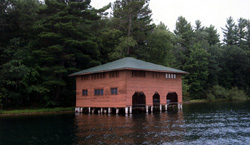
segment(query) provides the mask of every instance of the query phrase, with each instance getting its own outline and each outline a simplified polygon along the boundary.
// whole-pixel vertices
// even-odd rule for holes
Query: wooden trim
[[[182,72],[168,71],[153,70],[138,69],[132,68],[123,68],[119,69],[115,69],[102,71],[101,71],[86,73],[72,75],[68,75],[71,76],[79,76],[84,75],[97,73],[101,73],[113,71],[117,71],[130,70],[139,70],[147,72],[158,72],[169,73],[184,74],[190,74],[187,72]]]

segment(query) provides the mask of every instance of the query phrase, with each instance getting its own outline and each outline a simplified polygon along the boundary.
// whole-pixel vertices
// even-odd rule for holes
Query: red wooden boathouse
[[[180,70],[151,63],[129,57],[121,59],[108,63],[94,67],[77,72],[70,75],[76,77],[76,111],[81,112],[83,108],[88,108],[88,112],[93,112],[97,109],[99,113],[105,112],[110,113],[114,108],[117,114],[121,108],[125,110],[125,113],[132,113],[132,110],[136,108],[145,108],[147,113],[150,109],[152,112],[154,108],[158,108],[160,111],[165,108],[166,110],[168,104],[178,104],[178,109],[182,109],[182,80],[181,76],[187,72]]]

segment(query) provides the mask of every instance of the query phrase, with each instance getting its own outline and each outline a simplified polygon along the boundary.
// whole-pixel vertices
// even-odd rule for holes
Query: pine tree
[[[203,31],[204,29],[205,28],[201,25],[201,21],[200,20],[196,20],[195,22],[196,26],[195,27],[195,31]]]
[[[190,97],[193,99],[202,99],[206,89],[208,76],[208,59],[209,55],[203,47],[202,49],[202,45],[198,43],[195,43],[191,50],[190,56],[187,61],[184,67],[184,70],[190,73],[190,74],[186,76],[186,78],[188,81]]]
[[[196,24],[194,34],[194,38],[193,43],[198,43],[202,44],[203,47],[206,48],[208,47],[208,36],[209,34],[203,29],[205,29],[204,26],[201,25],[201,21],[197,20],[195,22]]]
[[[210,89],[211,87],[219,84],[219,78],[221,71],[222,73],[222,68],[220,67],[221,63],[221,59],[223,56],[223,49],[217,45],[213,45],[209,47],[208,50],[207,50],[210,55],[209,54],[208,61],[209,65],[208,66],[208,72],[209,72],[207,84],[207,85]]]
[[[227,28],[223,29],[225,28],[222,28],[224,34],[224,38],[223,40],[224,44],[229,45],[236,45],[237,43],[237,39],[236,35],[237,31],[235,24],[235,23],[232,17],[229,17],[227,20],[227,24],[224,26]]]
[[[238,20],[237,31],[237,35],[236,33],[237,41],[237,46],[243,49],[246,49],[247,45],[246,47],[246,33],[245,29],[246,31],[247,21],[245,19],[241,18]]]
[[[222,72],[218,75],[220,75],[220,85],[222,85],[224,87],[231,89],[231,88],[236,86],[239,88],[244,89],[247,87],[249,75],[249,62],[248,53],[244,50],[236,46],[225,46],[223,50],[223,57],[221,58],[220,65],[222,69]]]
[[[36,11],[38,10],[39,2],[38,0],[5,0],[0,2],[0,57],[0,93],[2,98],[6,98],[2,102],[4,108],[9,107],[15,107],[29,105],[29,96],[32,85],[28,85],[28,79],[33,79],[30,75],[32,68],[29,67],[29,60],[30,54],[28,50],[28,44],[31,39],[33,39],[33,35],[32,26],[36,19]]]
[[[208,26],[210,27],[206,27],[204,31],[208,33],[208,37],[207,40],[210,46],[211,45],[218,45],[220,41],[219,37],[219,33],[218,35],[217,31],[213,25]]]
[[[195,34],[190,23],[188,23],[186,19],[184,17],[180,16],[181,17],[178,17],[176,24],[176,29],[174,30],[175,38],[175,43],[173,52],[175,57],[176,57],[176,64],[177,68],[182,69],[183,69],[183,67],[189,57],[191,52],[191,48],[194,42]]]
[[[145,53],[142,54],[141,58],[147,61],[151,61],[151,62],[163,65],[169,66],[173,66],[175,61],[175,59],[173,53],[173,42],[174,36],[167,28],[163,23],[158,24],[156,27],[150,36],[149,35],[147,46],[145,50]]]
[[[34,29],[37,33],[37,38],[32,43],[32,52],[35,64],[34,65],[40,74],[39,82],[51,92],[44,95],[44,100],[47,104],[52,106],[56,104],[65,97],[73,95],[73,91],[71,94],[65,94],[71,92],[67,89],[73,89],[71,82],[68,77],[69,74],[78,70],[98,64],[98,58],[99,54],[98,45],[96,41],[96,37],[92,35],[91,28],[93,21],[100,19],[95,9],[91,9],[90,5],[90,0],[84,0],[80,2],[68,1],[69,0],[62,1],[46,0],[44,5],[39,12],[40,20],[34,25]]]
[[[127,50],[127,55],[131,55],[135,54],[135,47],[139,47],[144,46],[147,39],[147,36],[150,34],[154,27],[154,24],[151,24],[152,20],[151,18],[152,12],[149,8],[149,0],[117,0],[114,2],[113,9],[113,27],[123,32],[124,37],[129,37],[135,40],[137,44],[133,47],[128,47]]]
[[[186,57],[189,57],[190,52],[191,50],[190,51],[193,42],[194,36],[194,34],[191,24],[187,22],[187,21],[184,17],[180,16],[181,17],[178,17],[176,24],[176,30],[175,28],[174,32],[177,37],[177,43],[179,43],[184,50],[184,53]]]
[[[21,40],[16,38],[17,39],[12,39],[9,46],[5,48],[3,52],[0,57],[7,60],[4,64],[1,65],[0,70],[0,91],[4,99],[3,103],[3,107],[6,108],[13,107],[22,106],[26,103],[27,99],[27,95],[28,93],[25,86],[26,80],[25,80],[28,76],[29,69],[25,63],[25,58],[27,53],[25,49],[24,44]]]
[[[246,25],[247,29],[246,34],[246,42],[247,48],[246,48],[249,52],[250,50],[250,23],[249,19],[246,23],[247,27]]]

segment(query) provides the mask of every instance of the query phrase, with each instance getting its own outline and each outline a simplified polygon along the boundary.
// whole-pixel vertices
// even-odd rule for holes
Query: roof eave
[[[120,69],[105,70],[93,72],[79,73],[80,74],[75,73],[77,74],[73,74],[69,75],[70,77],[77,76],[92,74],[97,73],[101,73],[113,71],[124,70],[140,70],[144,71],[157,72],[169,73],[184,74],[189,74],[188,72],[182,71],[184,72],[171,71],[157,70],[144,69],[132,68],[118,68]]]

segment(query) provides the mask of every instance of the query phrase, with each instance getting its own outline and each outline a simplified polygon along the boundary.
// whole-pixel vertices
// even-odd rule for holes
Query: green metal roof
[[[132,58],[133,57],[127,57],[111,62],[101,65],[87,69],[71,74],[70,76],[74,76],[87,74],[94,73],[110,71],[117,70],[126,70],[124,69],[139,70],[151,71],[162,72],[179,73],[186,74],[187,72],[180,70],[155,64]]]

